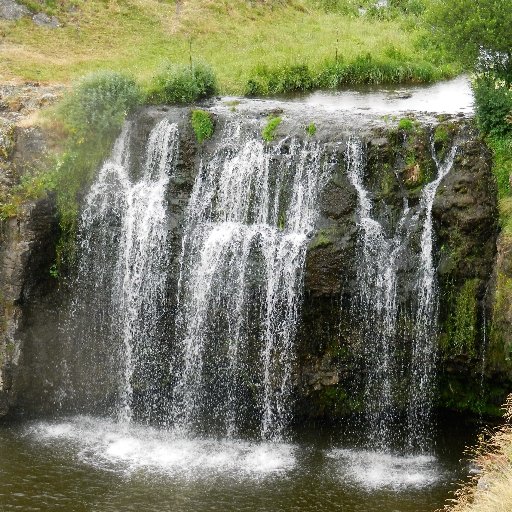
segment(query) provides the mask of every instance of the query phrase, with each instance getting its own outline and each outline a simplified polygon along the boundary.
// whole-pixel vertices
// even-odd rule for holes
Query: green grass
[[[265,142],[270,142],[274,139],[276,135],[276,131],[278,127],[282,121],[281,117],[270,116],[268,119],[266,124],[262,131],[262,137]]]
[[[500,215],[500,222],[502,230],[507,236],[512,236],[512,190],[511,186],[512,166],[512,135],[506,136],[491,136],[486,139],[493,153],[493,169],[498,188],[499,205]]]
[[[131,74],[148,87],[165,61],[187,65],[191,57],[194,62],[203,61],[210,63],[218,78],[221,93],[243,94],[256,71],[271,62],[271,69],[289,69],[286,80],[298,81],[299,89],[309,89],[311,81],[307,75],[322,77],[324,86],[331,86],[364,71],[366,81],[411,79],[419,81],[455,74],[459,69],[418,44],[422,31],[406,16],[394,16],[389,19],[357,15],[356,3],[350,0],[335,2],[340,8],[330,10],[321,7],[321,2],[310,0],[251,2],[239,0],[186,0],[177,15],[175,1],[141,0],[75,0],[76,9],[69,9],[70,3],[63,0],[59,3],[45,2],[45,9],[59,16],[62,27],[53,31],[34,25],[30,19],[14,22],[0,21],[2,37],[2,58],[0,62],[0,76],[7,78],[68,82],[90,71],[106,68]],[[364,60],[369,53],[372,59],[371,66]],[[340,61],[349,73],[341,72]]]
[[[213,120],[211,114],[203,110],[193,110],[191,116],[191,122],[197,141],[201,144],[206,140],[212,137],[214,132],[214,125]]]

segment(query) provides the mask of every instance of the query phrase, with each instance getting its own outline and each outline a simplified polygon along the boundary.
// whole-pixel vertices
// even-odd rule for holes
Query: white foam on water
[[[83,462],[102,469],[108,469],[130,473],[141,470],[186,480],[204,479],[219,476],[240,479],[256,479],[288,473],[295,465],[294,446],[286,443],[262,442],[254,442],[237,440],[191,439],[179,437],[169,431],[133,424],[122,424],[108,420],[82,416],[77,416],[58,423],[50,422],[39,422],[28,427],[28,435],[40,443],[58,445],[76,453],[76,457]]]
[[[440,481],[443,477],[443,471],[435,457],[430,455],[396,455],[391,453],[365,450],[347,449],[334,449],[326,453],[328,457],[336,463],[339,478],[346,483],[371,491],[378,489],[390,489],[398,491],[407,489],[428,487]]]

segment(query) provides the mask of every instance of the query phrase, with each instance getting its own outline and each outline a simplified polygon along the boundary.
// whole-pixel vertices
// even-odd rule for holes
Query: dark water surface
[[[122,426],[106,420],[81,416],[58,420],[0,424],[0,511],[164,511],[187,512],[226,511],[269,511],[425,512],[441,507],[466,471],[465,463],[460,461],[465,444],[475,440],[475,429],[462,423],[443,428],[432,456],[396,456],[353,449],[343,441],[336,428],[306,428],[294,434],[292,441],[285,443],[181,439],[168,432],[144,426]]]

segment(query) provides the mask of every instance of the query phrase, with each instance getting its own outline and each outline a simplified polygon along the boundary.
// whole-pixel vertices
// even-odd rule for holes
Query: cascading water
[[[357,270],[358,294],[354,303],[355,315],[360,318],[363,356],[366,368],[364,390],[366,423],[370,426],[368,442],[374,447],[383,448],[389,447],[395,434],[395,383],[399,378],[397,364],[395,358],[398,312],[397,292],[398,262],[408,237],[407,223],[410,211],[406,201],[394,234],[389,238],[384,228],[372,215],[373,206],[370,196],[363,183],[365,167],[363,142],[356,137],[348,140],[346,157],[348,176],[358,195],[358,216],[361,229],[359,260]]]
[[[295,337],[302,303],[303,274],[307,246],[316,224],[318,195],[335,165],[326,155],[326,145],[311,140],[285,139],[274,145],[263,144],[250,123],[227,121],[217,143],[203,153],[184,219],[176,285],[172,285],[167,192],[178,158],[178,127],[164,118],[151,130],[140,172],[130,160],[130,123],[125,127],[86,198],[80,224],[81,244],[76,310],[82,308],[88,321],[76,328],[85,347],[92,335],[97,340],[86,360],[95,359],[95,378],[103,379],[118,420],[129,423],[135,413],[138,419],[168,424],[180,435],[220,433],[231,438],[254,432],[265,439],[280,439],[290,419]],[[433,253],[432,205],[438,186],[453,164],[456,147],[440,162],[431,148],[438,176],[423,188],[417,205],[410,206],[405,194],[401,208],[397,208],[393,218],[382,213],[365,185],[365,146],[361,139],[353,135],[347,141],[345,159],[348,179],[357,191],[360,233],[357,272],[357,291],[352,305],[354,317],[358,320],[364,380],[363,391],[367,446],[384,450],[406,445],[409,452],[428,452],[430,415],[434,369],[437,293]],[[169,292],[176,293],[175,310],[168,301]],[[176,319],[171,324],[161,320],[170,314]],[[403,271],[404,261],[416,271]]]
[[[289,419],[292,367],[294,359],[294,341],[301,303],[303,273],[307,244],[315,224],[317,196],[328,173],[320,145],[315,142],[300,142],[294,139],[284,141],[269,149],[254,133],[245,133],[237,123],[227,126],[221,142],[210,159],[202,162],[188,208],[182,247],[178,296],[179,313],[176,334],[178,349],[173,362],[172,373],[178,376],[174,388],[172,411],[172,422],[185,432],[209,428],[214,421],[225,434],[232,436],[244,428],[246,419],[251,416],[259,419],[255,427],[263,438],[279,439]]]
[[[357,270],[358,292],[353,305],[354,313],[360,324],[361,350],[365,377],[363,385],[364,412],[367,435],[366,443],[368,447],[389,450],[405,443],[409,451],[428,451],[430,439],[429,434],[436,352],[437,292],[433,254],[432,206],[438,186],[452,167],[456,151],[454,146],[445,159],[439,162],[433,149],[432,153],[437,170],[437,178],[423,188],[418,209],[412,210],[405,198],[399,218],[395,225],[387,228],[376,218],[370,192],[364,186],[365,160],[363,142],[355,136],[347,142],[346,160],[348,176],[358,195],[358,216],[360,228],[359,261]],[[420,230],[420,255],[407,254],[418,259],[417,271],[412,284],[417,298],[412,300],[412,313],[400,310],[397,296],[403,276],[400,272],[401,259],[412,242],[412,236]],[[410,357],[410,363],[403,360],[404,356],[400,341],[405,335],[411,338]],[[412,327],[409,333],[401,332],[400,321],[407,316]],[[399,412],[404,404],[407,415],[406,425],[400,421]],[[409,381],[405,390],[403,381]]]
[[[458,147],[453,146],[445,158],[440,160],[437,156],[432,143],[432,157],[437,167],[437,177],[424,187],[420,201],[420,210],[424,217],[421,235],[421,249],[415,289],[418,298],[414,315],[413,342],[411,364],[411,375],[407,405],[408,421],[408,444],[410,449],[418,449],[425,451],[428,446],[430,417],[433,400],[433,383],[435,375],[437,338],[438,292],[433,253],[434,239],[432,212],[435,196],[442,179],[451,171]]]
[[[87,322],[78,333],[86,351],[88,343],[98,353],[97,358],[106,360],[96,370],[94,379],[100,369],[109,375],[114,367],[117,374],[117,390],[114,408],[119,420],[126,422],[132,418],[133,382],[142,374],[150,372],[160,355],[154,351],[158,336],[159,319],[165,310],[168,257],[167,242],[167,212],[165,196],[170,176],[175,166],[178,147],[178,127],[165,119],[157,124],[149,135],[144,162],[140,176],[131,177],[129,142],[131,126],[127,123],[116,143],[111,157],[102,167],[96,180],[86,198],[79,228],[80,258],[77,282],[78,286],[75,308],[87,311]],[[147,397],[146,415],[150,415],[152,397]]]

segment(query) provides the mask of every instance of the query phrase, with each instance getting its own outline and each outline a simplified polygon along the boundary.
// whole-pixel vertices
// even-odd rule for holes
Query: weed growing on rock
[[[191,116],[191,122],[197,141],[201,144],[205,140],[211,138],[214,132],[214,123],[211,114],[203,110],[193,110]]]
[[[410,119],[406,118],[402,118],[399,122],[398,127],[399,130],[407,131],[411,131],[414,129],[415,125],[414,121]]]
[[[266,126],[262,129],[262,137],[265,142],[271,142],[275,138],[277,127],[282,123],[282,118],[280,117],[269,116]]]
[[[316,126],[313,122],[306,126],[305,130],[308,136],[312,137],[313,136],[314,136],[317,130]]]

